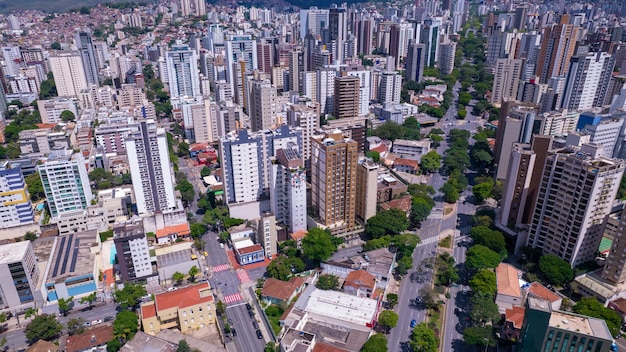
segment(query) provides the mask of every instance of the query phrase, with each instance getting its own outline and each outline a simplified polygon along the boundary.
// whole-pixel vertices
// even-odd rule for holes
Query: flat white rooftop
[[[341,292],[333,291],[329,291],[314,289],[310,294],[305,307],[301,307],[304,311],[321,316],[353,323],[362,326],[372,322],[376,313],[377,307],[377,301],[369,298],[362,298]]]
[[[20,241],[22,242],[11,243],[0,246],[0,264],[8,264],[17,262],[21,262],[29,245],[30,241]]]
[[[243,239],[245,240],[241,240],[233,242],[233,246],[237,249],[240,249],[249,247],[254,246],[254,244],[251,239]]]

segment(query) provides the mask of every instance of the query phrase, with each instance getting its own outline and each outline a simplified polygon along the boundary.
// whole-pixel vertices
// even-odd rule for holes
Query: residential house
[[[264,284],[261,293],[261,298],[264,302],[274,304],[280,304],[284,302],[288,303],[299,293],[304,289],[305,280],[299,277],[293,277],[287,282],[271,278],[267,279]]]
[[[60,351],[59,346],[56,345],[51,342],[50,342],[43,340],[39,340],[36,342],[27,349],[26,348],[26,352],[58,352]]]
[[[561,306],[562,301],[562,297],[553,292],[538,282],[532,282],[529,286],[526,293],[526,297],[532,297],[540,299],[549,302],[550,306],[552,310],[559,310]]]
[[[504,324],[502,324],[501,329],[501,337],[508,341],[516,341],[519,339],[524,319],[525,309],[521,307],[514,306],[510,309],[506,309],[505,312]]]
[[[373,294],[376,287],[376,278],[371,274],[366,271],[361,269],[348,273],[344,282],[343,287],[344,292],[354,295],[358,297],[364,297],[371,298]]]
[[[498,306],[500,314],[505,314],[506,309],[511,309],[515,306],[522,306],[523,304],[517,269],[508,264],[500,263],[496,269],[496,282],[497,290],[495,302]]]
[[[112,325],[106,324],[108,325],[101,325],[91,328],[80,334],[67,337],[65,352],[106,351],[106,346],[109,341],[113,339],[113,331],[114,329]]]
[[[162,330],[172,328],[177,328],[183,333],[188,333],[194,330],[205,327],[209,324],[215,324],[216,313],[215,300],[211,289],[208,283],[202,283],[155,295],[155,300],[141,305],[141,320],[143,331],[151,335],[155,335]]]

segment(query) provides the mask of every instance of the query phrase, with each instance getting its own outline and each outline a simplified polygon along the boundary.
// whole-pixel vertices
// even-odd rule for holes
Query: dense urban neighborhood
[[[560,1],[423,0],[332,4],[279,0],[252,2],[190,0],[49,2],[0,3],[0,219],[0,351],[214,352],[487,352],[615,352],[626,349],[626,162],[626,3],[618,0]]]

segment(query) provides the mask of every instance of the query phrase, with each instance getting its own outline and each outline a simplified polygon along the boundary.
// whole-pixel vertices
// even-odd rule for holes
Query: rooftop
[[[304,311],[315,314],[320,316],[348,322],[358,325],[363,326],[372,322],[376,314],[377,308],[377,301],[369,298],[362,298],[336,291],[329,291],[314,289],[311,291],[305,290],[301,297],[296,303],[296,307]]]
[[[74,352],[87,350],[105,344],[113,338],[113,325],[102,325],[86,330],[84,333],[68,337],[66,341],[66,352]]]
[[[157,255],[157,264],[159,268],[161,268],[187,262],[192,260],[191,257],[192,254],[191,249],[183,249],[181,250],[175,251],[167,253],[161,255]]]
[[[515,306],[513,306],[512,309],[506,309],[505,311],[506,321],[513,323],[513,326],[517,329],[521,329],[525,314],[525,309],[521,307]]]
[[[188,223],[184,223],[182,224],[167,226],[163,228],[156,231],[156,237],[159,238],[166,237],[173,234],[177,234],[178,236],[182,236],[189,235],[190,233],[190,227]]]
[[[545,300],[550,302],[554,302],[559,300],[562,298],[548,289],[544,286],[537,282],[532,282],[528,290],[528,295]]]
[[[603,320],[564,312],[557,311],[552,313],[549,322],[550,327],[562,329],[581,334],[592,335],[599,338],[603,338],[608,340],[612,340],[612,337],[605,322]]]
[[[159,294],[155,296],[155,303],[157,311],[173,308],[175,307],[182,308],[193,306],[200,304],[214,301],[214,299],[208,283],[203,283],[194,285]]]
[[[287,282],[286,282],[272,278],[268,278],[265,282],[262,289],[261,295],[263,296],[270,297],[285,301],[289,299],[292,295],[296,289],[304,284],[304,279],[297,277],[293,277]]]
[[[359,288],[357,287],[365,286],[373,289],[375,287],[376,281],[375,277],[371,274],[364,270],[358,270],[349,272],[344,282],[344,286],[349,286]]]
[[[176,352],[177,348],[176,344],[170,342],[154,336],[149,335],[141,331],[138,331],[133,339],[129,341],[122,347],[121,351],[124,352]]]
[[[46,282],[61,282],[71,277],[77,277],[92,274],[94,270],[93,268],[95,257],[90,248],[98,245],[98,235],[97,230],[89,230],[87,231],[79,232],[57,237],[54,253],[51,258],[52,261]]]
[[[29,246],[30,241],[23,241],[21,242],[11,243],[0,246],[0,264],[9,264],[17,262],[21,262]]]
[[[521,291],[519,286],[518,273],[517,269],[510,265],[505,263],[500,263],[496,268],[497,289],[497,293],[499,294],[517,297],[521,297]]]

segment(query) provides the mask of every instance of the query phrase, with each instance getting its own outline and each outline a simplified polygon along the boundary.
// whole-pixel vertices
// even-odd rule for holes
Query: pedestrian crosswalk
[[[237,273],[239,279],[241,283],[246,283],[250,281],[250,279],[246,271],[244,270],[239,270]]]
[[[426,238],[421,240],[421,241],[418,245],[418,247],[434,243],[438,243],[439,241],[439,236],[433,236],[435,237]]]
[[[214,273],[224,271],[229,269],[229,268],[228,264],[220,264],[222,265],[213,266],[213,268],[212,268]]]
[[[237,293],[225,296],[224,297],[224,302],[227,304],[229,304],[237,302],[242,301],[242,297],[241,297],[240,293]]]

